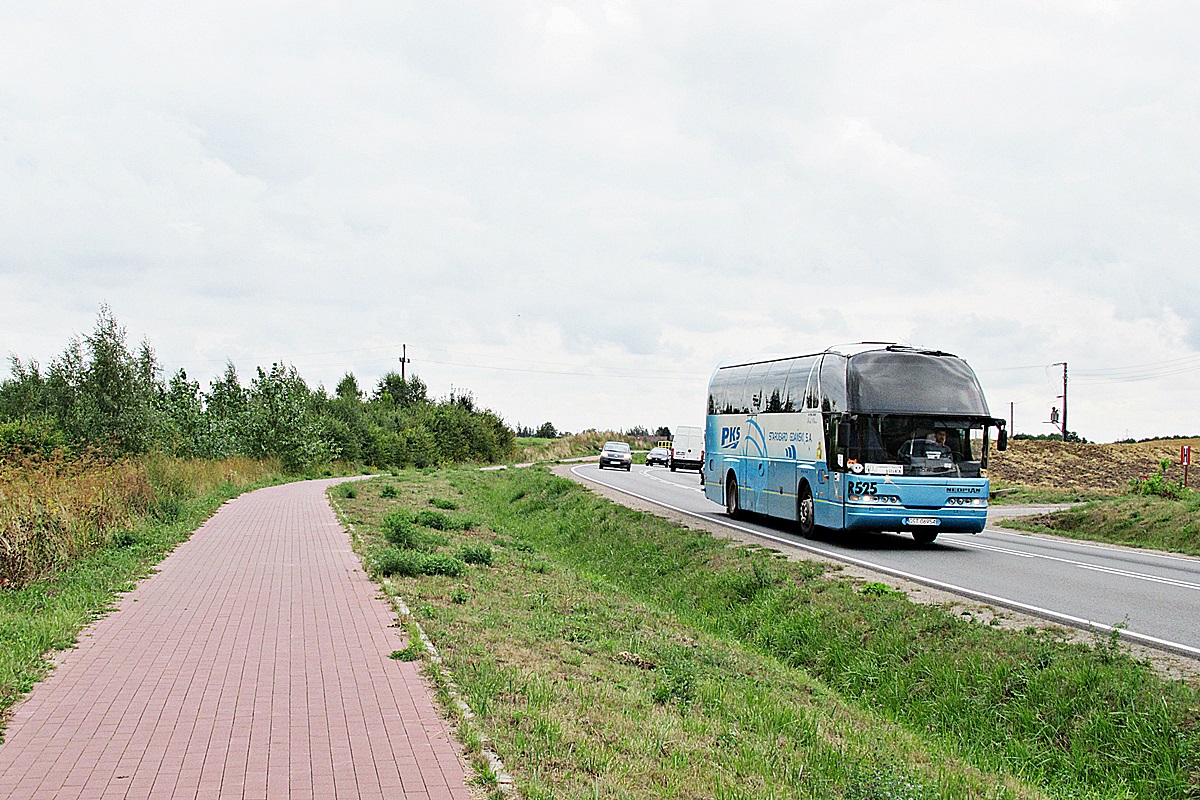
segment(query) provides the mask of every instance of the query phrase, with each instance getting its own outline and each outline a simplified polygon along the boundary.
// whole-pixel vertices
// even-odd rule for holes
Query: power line
[[[439,347],[416,344],[413,348],[464,358],[568,368],[561,370],[482,364],[453,360],[419,359],[425,363],[487,370],[584,377],[642,377],[659,380],[707,377],[709,372],[629,367],[609,367],[490,354],[468,352]],[[1102,385],[1143,381],[1200,371],[1200,353],[1171,359],[1130,365],[1073,369],[1073,381],[1078,385]],[[238,356],[236,361],[244,361],[294,363],[308,357],[376,352],[382,350],[404,350],[405,344],[400,343],[348,349],[308,352],[282,357],[276,355],[268,357]],[[350,360],[344,361],[302,365],[310,369],[331,367],[364,366],[395,363],[394,356],[384,359]],[[1048,370],[1057,364],[1031,364],[1018,366],[981,368],[976,371],[981,374],[1035,370]],[[177,365],[226,363],[235,359],[223,358],[176,361]],[[1013,401],[1018,403],[1041,392],[1036,391]],[[1044,381],[1049,385],[1049,375]]]
[[[534,369],[528,368],[471,364],[459,362],[422,359],[424,363],[465,367],[470,368],[514,372],[555,375],[593,377],[621,377],[635,379],[666,380],[678,380],[686,376],[707,378],[710,373],[691,373],[673,372],[665,374],[645,374],[625,375],[615,371],[611,371],[606,374],[598,371],[584,372]],[[621,370],[624,368],[615,368]]]
[[[1155,370],[1161,368],[1172,368],[1190,364],[1200,368],[1200,353],[1156,362],[1147,362],[1143,364],[1130,366],[1097,368],[1078,370],[1080,372],[1099,375],[1105,373],[1132,371]]]

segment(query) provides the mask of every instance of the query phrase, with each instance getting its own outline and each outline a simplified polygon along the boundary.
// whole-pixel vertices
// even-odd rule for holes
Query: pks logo
[[[794,445],[790,445],[785,448],[785,458],[792,459],[797,459],[797,450]]]
[[[734,426],[732,427],[723,427],[721,433],[721,448],[735,448],[740,444],[741,430],[741,426]]]

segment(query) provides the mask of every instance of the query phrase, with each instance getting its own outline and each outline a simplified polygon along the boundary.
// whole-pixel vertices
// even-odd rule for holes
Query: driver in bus
[[[947,442],[947,433],[945,429],[936,429],[926,437],[926,442],[934,444],[949,457],[953,457],[953,453]]]

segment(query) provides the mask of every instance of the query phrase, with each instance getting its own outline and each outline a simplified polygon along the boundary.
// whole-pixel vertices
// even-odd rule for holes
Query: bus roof
[[[882,351],[949,357],[958,357],[951,353],[889,342],[857,342],[859,343],[836,344],[821,350],[805,351],[784,355],[762,355],[755,357],[729,359],[720,363],[716,369],[774,362],[830,353],[851,357],[867,352]]]
[[[884,342],[862,342],[799,355],[730,361],[716,368],[710,382],[710,408],[732,409],[748,404],[758,407],[770,397],[787,411],[799,411],[802,395],[805,408],[815,408],[812,398],[818,397],[821,410],[876,414],[918,414],[980,418],[991,418],[977,375],[963,359],[947,352]],[[794,364],[801,364],[798,380],[793,378]],[[841,369],[830,363],[830,356],[841,363]],[[722,390],[728,395],[714,400]]]

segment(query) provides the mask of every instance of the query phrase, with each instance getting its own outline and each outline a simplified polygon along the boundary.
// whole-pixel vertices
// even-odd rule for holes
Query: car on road
[[[700,470],[703,464],[704,440],[704,429],[696,426],[678,426],[673,438],[669,464],[671,471],[675,471],[679,469],[691,469]]]
[[[655,447],[648,452],[645,463],[649,466],[656,464],[664,466],[669,465],[670,455],[668,448],[661,447]]]
[[[599,467],[602,469],[608,466],[625,469],[630,472],[632,464],[632,458],[630,446],[623,442],[608,441],[604,444],[600,456]]]

